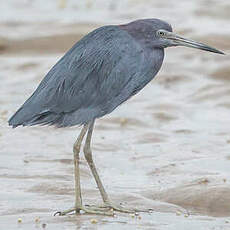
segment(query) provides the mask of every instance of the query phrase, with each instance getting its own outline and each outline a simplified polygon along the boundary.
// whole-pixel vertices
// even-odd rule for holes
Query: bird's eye
[[[157,31],[157,34],[161,37],[165,36],[166,33],[165,32],[160,30],[161,31]]]

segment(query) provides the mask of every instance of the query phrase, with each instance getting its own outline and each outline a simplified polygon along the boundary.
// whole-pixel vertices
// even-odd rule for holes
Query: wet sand
[[[54,212],[72,207],[74,202],[72,146],[80,130],[79,128],[57,129],[49,127],[18,128],[13,130],[7,126],[7,120],[33,91],[46,73],[72,44],[86,33],[101,24],[100,20],[96,21],[91,20],[91,23],[71,22],[64,24],[54,21],[50,24],[43,22],[34,22],[2,23],[2,27],[7,33],[0,32],[0,76],[1,80],[0,91],[0,189],[0,229],[102,229],[189,229],[217,229],[226,230],[230,228],[230,179],[229,175],[230,155],[230,115],[230,78],[229,55],[222,56],[184,48],[175,48],[167,49],[164,64],[158,76],[141,92],[109,115],[97,121],[92,144],[94,158],[105,187],[113,200],[126,206],[152,209],[151,213],[140,213],[139,217],[117,213],[116,217],[86,215],[57,217],[51,216]],[[178,17],[171,19],[174,23],[187,12],[189,16],[194,18],[194,22],[201,21],[197,28],[189,19],[187,24],[179,23],[177,32],[192,38],[208,43],[229,53],[229,16],[225,14],[225,6],[223,2],[211,1],[217,11],[207,12],[205,0],[200,6],[195,0],[192,7],[184,6],[184,11],[178,8]],[[100,196],[83,156],[81,154],[81,178],[84,202],[90,204],[101,203]],[[144,7],[136,0],[136,5],[125,15],[119,11],[110,22],[132,19],[143,16],[135,7]],[[154,7],[167,14],[168,8],[164,6],[165,0]],[[216,22],[216,26],[203,30],[212,20]],[[221,19],[223,31],[217,26]],[[91,219],[96,219],[98,223],[92,224]],[[171,11],[176,12],[175,4]],[[19,218],[23,219],[21,223],[17,222]],[[14,34],[11,28],[16,28]]]

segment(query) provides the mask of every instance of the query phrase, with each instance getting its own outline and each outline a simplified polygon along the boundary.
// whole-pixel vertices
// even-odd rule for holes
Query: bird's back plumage
[[[62,127],[85,124],[94,119],[105,115],[113,111],[119,105],[143,88],[156,74],[160,68],[163,60],[164,53],[163,49],[150,50],[146,49],[129,34],[118,26],[106,26],[95,30],[87,35],[74,45],[58,62],[48,73],[32,95],[12,117],[9,121],[9,124],[14,127],[21,125],[25,126],[38,125],[54,125],[58,127]]]

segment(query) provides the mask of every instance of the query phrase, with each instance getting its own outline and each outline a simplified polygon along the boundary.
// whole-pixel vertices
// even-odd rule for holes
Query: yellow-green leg
[[[101,181],[96,169],[92,156],[91,145],[91,141],[94,124],[94,121],[83,127],[75,143],[73,148],[74,156],[75,180],[75,207],[61,212],[56,212],[55,215],[65,215],[69,213],[75,212],[77,215],[81,210],[88,214],[94,214],[107,215],[111,216],[114,215],[113,211],[126,212],[124,213],[145,212],[150,210],[127,209],[119,205],[114,204],[109,198]],[[83,139],[87,131],[88,131],[83,151],[87,162],[90,168],[99,189],[104,205],[98,207],[93,205],[92,206],[88,205],[83,206],[82,201],[80,183],[79,157],[80,150]]]
[[[112,215],[114,214],[111,212],[106,212],[103,208],[101,212],[100,209],[101,208],[93,207],[87,207],[83,206],[82,201],[81,193],[80,178],[79,159],[80,159],[79,155],[82,141],[88,129],[88,124],[86,125],[84,125],[73,147],[74,159],[74,164],[75,184],[75,207],[64,211],[59,211],[54,214],[55,215],[65,215],[69,213],[75,212],[77,214],[78,212],[79,214],[81,210],[85,212],[86,213],[93,214]]]
[[[96,182],[102,198],[104,205],[97,208],[107,208],[117,211],[121,212],[132,213],[140,211],[149,211],[147,210],[130,209],[124,208],[122,206],[112,203],[108,196],[98,174],[92,157],[91,145],[91,141],[94,124],[94,120],[93,122],[89,124],[89,126],[87,135],[83,151],[87,162],[90,168]]]

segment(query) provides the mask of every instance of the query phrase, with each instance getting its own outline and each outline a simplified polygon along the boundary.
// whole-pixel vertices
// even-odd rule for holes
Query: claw
[[[80,210],[81,209],[72,208],[64,211],[58,211],[54,213],[54,216],[58,215],[59,216],[63,216],[74,211],[77,213],[79,209]]]
[[[62,212],[58,211],[53,214],[55,217],[56,215],[61,216],[62,214]]]

